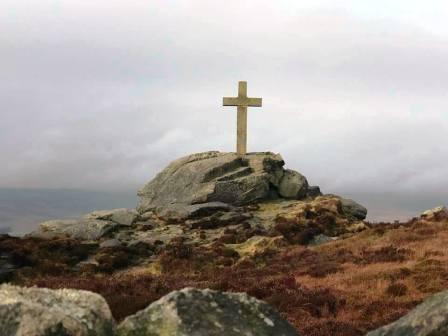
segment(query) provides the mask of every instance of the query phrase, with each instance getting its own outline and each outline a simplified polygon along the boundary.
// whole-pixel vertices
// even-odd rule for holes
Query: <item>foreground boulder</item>
[[[36,288],[24,288],[8,285],[0,285],[0,334],[11,336],[52,336],[61,335],[94,336],[104,336],[113,335],[114,322],[109,308],[106,302],[100,295],[85,291],[65,289],[55,290]]]
[[[297,336],[297,332],[289,323],[282,319],[278,313],[265,303],[245,294],[233,293],[224,293],[207,289],[203,290],[188,288],[178,291],[172,292],[136,314],[125,319],[118,327],[116,336],[157,336],[161,335],[168,336],[216,336],[220,335],[233,336],[247,335],[268,336]]]
[[[444,291],[429,298],[405,316],[395,322],[368,333],[366,336],[444,336],[448,335],[448,291]]]
[[[140,190],[138,194],[141,200],[137,210],[142,213],[175,204],[184,204],[188,205],[200,203],[215,202],[223,202],[228,204],[243,205],[258,200],[280,197],[299,199],[307,196],[308,184],[306,178],[296,172],[283,169],[284,161],[280,155],[268,152],[250,153],[241,157],[235,153],[224,153],[213,151],[189,155],[172,162],[151,181]]]

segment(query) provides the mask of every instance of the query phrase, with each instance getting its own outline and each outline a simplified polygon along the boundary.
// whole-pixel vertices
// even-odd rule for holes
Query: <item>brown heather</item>
[[[315,247],[291,245],[250,257],[242,257],[223,243],[234,242],[233,232],[216,244],[206,247],[186,246],[180,238],[157,252],[157,273],[148,266],[140,266],[113,273],[69,273],[65,265],[77,262],[84,255],[81,250],[70,259],[46,252],[49,247],[41,248],[35,247],[49,242],[24,243],[17,247],[17,258],[26,265],[34,266],[32,273],[22,272],[14,282],[29,286],[34,285],[53,288],[69,287],[90,290],[102,294],[109,303],[115,317],[119,320],[145,307],[170,291],[188,286],[238,292],[246,292],[273,305],[305,336],[356,336],[393,321],[402,316],[431,294],[448,288],[448,222],[426,222],[422,220],[413,220],[407,223],[381,224],[348,238]],[[284,232],[290,242],[299,243],[308,239],[286,223],[280,223],[278,230]],[[51,243],[54,251],[77,248],[68,240]],[[117,259],[120,266],[127,263],[122,254]],[[49,272],[48,263],[60,271]],[[0,251],[13,247],[2,244]],[[39,261],[41,257],[47,258],[46,263]],[[13,240],[6,245],[15,245]]]

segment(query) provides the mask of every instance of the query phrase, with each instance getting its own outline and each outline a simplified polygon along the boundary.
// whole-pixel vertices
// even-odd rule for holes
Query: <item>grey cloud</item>
[[[0,187],[61,187],[99,189],[130,189],[139,187],[172,159],[188,153],[206,150],[233,150],[236,111],[219,106],[223,95],[236,95],[236,81],[243,78],[249,81],[249,95],[264,97],[264,108],[250,110],[249,149],[278,151],[283,154],[288,165],[301,171],[314,183],[322,185],[324,191],[358,190],[445,191],[448,186],[448,154],[446,148],[448,129],[446,90],[448,85],[447,36],[437,37],[413,26],[389,21],[366,21],[337,10],[315,11],[306,10],[295,13],[272,12],[267,1],[253,10],[249,2],[232,2],[223,7],[200,1],[176,2],[173,6],[138,1],[132,5],[117,1],[94,1],[90,6],[64,0],[65,6],[44,0],[31,14],[11,2],[9,16],[1,17],[0,64],[3,79],[0,85],[0,150],[4,163],[0,169]]]

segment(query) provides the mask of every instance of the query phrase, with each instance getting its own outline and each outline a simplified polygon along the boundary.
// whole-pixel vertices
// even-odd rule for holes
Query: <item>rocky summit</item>
[[[177,208],[187,205],[200,204],[212,202],[220,202],[235,205],[243,205],[262,200],[279,198],[292,199],[302,199],[309,195],[316,195],[320,194],[318,187],[309,187],[307,179],[296,171],[283,169],[285,162],[280,155],[267,152],[250,153],[242,156],[235,153],[226,153],[211,151],[187,156],[172,162],[151,181],[140,190],[138,194],[141,199],[138,210],[141,214],[150,211],[162,211],[168,207]]]
[[[146,246],[147,254],[157,252],[162,244],[168,244],[174,239],[182,239],[185,244],[207,245],[218,241],[231,244],[242,243],[254,236],[283,237],[287,242],[305,244],[334,240],[343,235],[359,231],[365,228],[364,220],[368,210],[354,201],[330,194],[324,196],[317,186],[310,186],[305,176],[296,171],[284,168],[285,163],[281,155],[268,152],[251,153],[243,155],[213,151],[189,155],[172,162],[139,191],[140,201],[136,209],[119,209],[95,211],[78,219],[64,219],[47,221],[40,224],[39,229],[27,236],[47,239],[63,236],[87,242],[98,242],[100,249]],[[94,259],[89,266],[97,265]]]

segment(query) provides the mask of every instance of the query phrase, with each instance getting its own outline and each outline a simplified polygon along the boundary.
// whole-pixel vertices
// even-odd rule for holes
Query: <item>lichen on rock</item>
[[[191,288],[186,288],[179,291],[175,291],[153,303],[145,309],[125,319],[117,328],[117,336],[203,336],[219,336],[223,335],[230,336],[250,335],[265,336],[298,336],[297,331],[272,308],[265,303],[242,293],[225,293],[208,289],[202,290]]]
[[[115,323],[106,301],[99,295],[91,292],[67,289],[54,290],[38,288],[26,288],[8,285],[0,285],[0,327],[1,335],[16,336],[47,336],[66,335],[89,336],[112,336]]]

